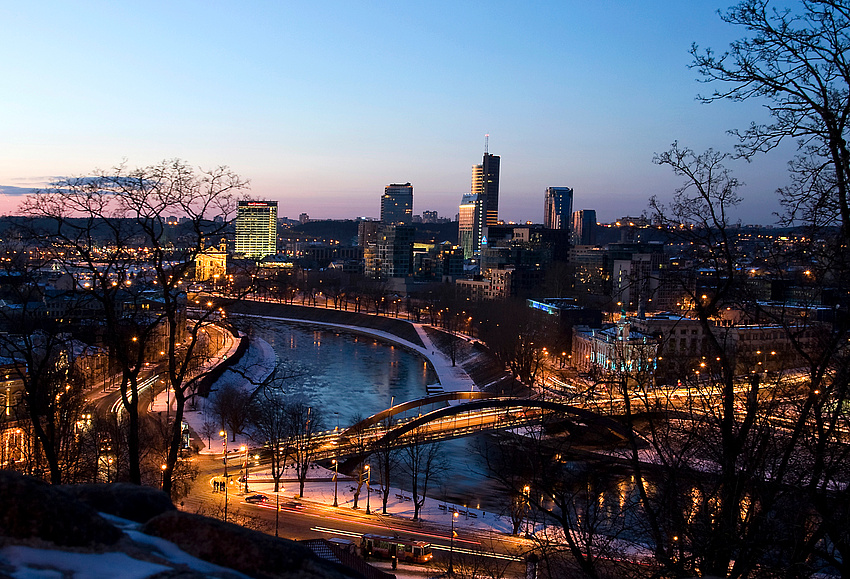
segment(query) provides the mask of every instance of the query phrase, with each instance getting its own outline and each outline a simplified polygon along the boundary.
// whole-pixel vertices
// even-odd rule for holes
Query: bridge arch
[[[392,407],[377,413],[356,423],[340,433],[340,436],[346,436],[355,435],[393,416],[404,413],[412,409],[438,403],[447,402],[458,400],[476,400],[494,398],[500,397],[499,395],[486,392],[474,391],[457,391],[436,395],[428,396],[392,406]],[[462,405],[464,408],[468,405]]]
[[[464,404],[441,408],[416,418],[388,431],[385,435],[375,442],[374,447],[385,445],[430,422],[471,411],[491,408],[496,409],[522,408],[529,409],[533,408],[561,413],[574,418],[583,423],[596,425],[608,431],[623,441],[629,438],[629,430],[621,423],[611,418],[597,414],[591,411],[559,402],[540,400],[497,397],[492,396],[482,399],[474,400]]]

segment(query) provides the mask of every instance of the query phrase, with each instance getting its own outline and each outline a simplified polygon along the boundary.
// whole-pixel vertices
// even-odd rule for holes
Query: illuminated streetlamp
[[[454,539],[456,534],[454,529],[455,525],[455,522],[459,515],[456,509],[452,516],[451,536],[450,545],[450,557],[448,569],[448,574],[453,576],[453,551]]]
[[[166,464],[162,464],[161,467],[161,488],[164,487],[164,475],[167,468],[167,466]]]
[[[370,514],[370,496],[371,492],[370,485],[371,474],[370,465],[367,464],[365,468],[367,476],[367,501],[366,514]]]
[[[227,480],[227,433],[222,429],[219,434],[223,438],[224,452],[224,457],[223,461],[224,465],[224,476]]]
[[[239,449],[245,453],[244,466],[244,471],[245,491],[246,495],[249,491],[248,486],[248,452],[247,445],[242,445]]]
[[[529,534],[529,520],[528,516],[529,504],[529,500],[530,488],[528,484],[523,487],[524,503],[524,512],[525,518],[526,536],[530,535]]]
[[[334,458],[332,462],[334,466],[334,501],[333,506],[338,507],[337,491],[338,487],[338,461]]]

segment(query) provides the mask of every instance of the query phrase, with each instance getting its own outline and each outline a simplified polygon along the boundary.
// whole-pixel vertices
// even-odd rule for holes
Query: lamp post
[[[365,468],[367,476],[367,501],[366,514],[370,514],[370,496],[371,492],[370,485],[371,474],[370,465],[367,464]]]
[[[455,528],[455,522],[459,515],[456,510],[452,515],[451,537],[450,542],[450,557],[448,569],[448,574],[453,576],[453,549],[455,533],[454,526]]]
[[[523,487],[524,503],[525,532],[526,536],[530,535],[529,534],[529,523],[528,516],[529,502],[529,498],[530,488],[528,484]]]
[[[247,445],[241,445],[240,450],[244,451],[245,455],[244,462],[244,471],[245,491],[246,495],[249,491],[248,486],[248,450]]]
[[[223,461],[224,465],[224,476],[227,480],[227,433],[222,429],[219,434],[223,439],[224,457]]]
[[[167,466],[166,464],[162,464],[161,467],[161,488],[164,487],[164,474],[167,468]]]
[[[337,491],[338,487],[338,463],[337,459],[333,459],[334,471],[334,501],[333,506],[338,507]]]

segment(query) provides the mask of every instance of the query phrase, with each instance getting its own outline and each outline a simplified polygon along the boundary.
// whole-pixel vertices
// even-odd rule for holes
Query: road
[[[93,386],[90,391],[87,400],[91,405],[94,413],[104,416],[111,412],[116,413],[122,411],[121,394],[118,385],[120,381],[120,375],[113,380],[107,379]],[[139,410],[142,414],[147,412],[154,395],[165,388],[164,362],[148,365],[140,372],[138,392],[140,401]],[[228,352],[233,342],[233,336],[228,330],[216,325],[207,325],[200,330],[208,333],[210,341],[217,346],[217,353],[208,359],[205,366],[197,372],[205,371],[222,362],[224,353]],[[196,373],[186,376],[187,380],[195,377]]]
[[[434,554],[434,565],[444,567],[447,563],[451,547],[451,531],[443,526],[428,524],[394,516],[385,516],[375,512],[367,516],[361,500],[361,509],[354,510],[347,506],[337,508],[305,499],[294,499],[290,496],[280,498],[280,508],[277,526],[279,535],[285,538],[297,540],[338,537],[350,539],[359,544],[359,537],[365,533],[411,538],[432,543]],[[520,570],[523,553],[531,548],[532,543],[522,538],[457,528],[458,535],[454,541],[454,554],[474,555],[512,562]],[[183,510],[211,516],[224,517],[225,494],[213,491],[212,480],[223,475],[222,456],[198,455],[195,459],[201,471],[189,495],[179,506]],[[227,493],[227,520],[251,524],[250,519],[261,519],[265,531],[274,535],[277,511],[275,501],[264,504],[250,504],[243,500],[244,493],[236,490],[240,486],[234,475],[229,489],[236,491]],[[239,460],[231,458],[238,473]]]

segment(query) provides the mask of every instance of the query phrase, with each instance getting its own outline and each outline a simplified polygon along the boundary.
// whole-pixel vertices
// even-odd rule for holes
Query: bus
[[[371,556],[390,559],[394,557],[399,561],[403,561],[415,563],[427,563],[432,559],[431,544],[427,542],[410,539],[405,539],[369,534],[363,534],[361,541],[361,549],[364,556]]]

